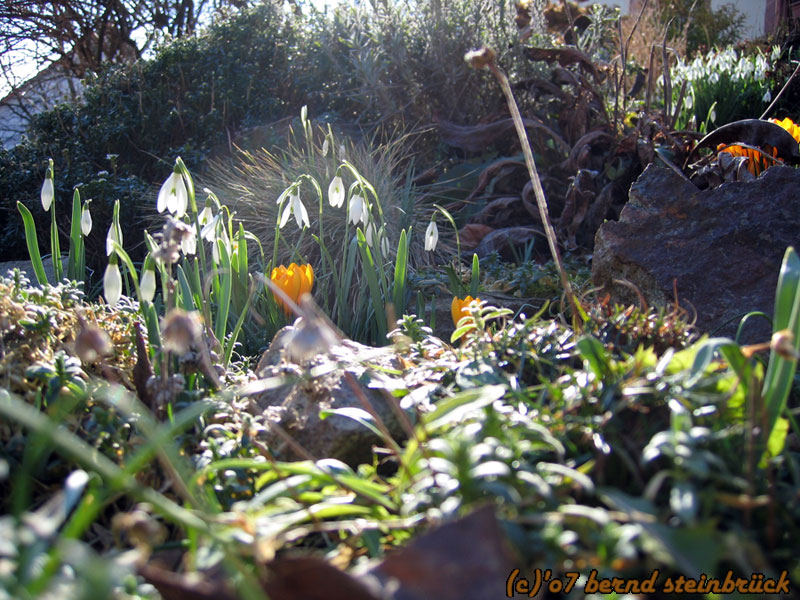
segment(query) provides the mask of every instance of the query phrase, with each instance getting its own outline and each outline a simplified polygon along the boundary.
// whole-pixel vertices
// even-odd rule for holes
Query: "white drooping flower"
[[[110,226],[107,234],[106,243],[106,248],[107,256],[110,256],[114,250],[113,242],[115,242],[122,247],[122,243],[123,243],[121,230],[118,229],[113,222]]]
[[[91,231],[92,227],[92,218],[87,203],[83,206],[80,223],[82,232],[84,236],[88,236]]]
[[[216,234],[217,226],[221,219],[223,213],[217,213],[206,223],[203,226],[200,233],[202,239],[208,242],[213,242],[216,238]]]
[[[211,207],[207,204],[203,209],[198,215],[198,223],[202,226],[207,225],[213,218],[213,213]]]
[[[771,93],[769,89],[767,89],[764,94],[761,100],[765,103],[771,102],[772,98]]]
[[[438,242],[438,228],[435,221],[431,220],[426,230],[425,234],[424,249],[427,251],[434,251]]]
[[[310,227],[310,223],[307,211],[298,194],[295,194],[290,197],[290,201],[292,205],[292,211],[294,214],[298,228],[303,229],[303,227]]]
[[[51,205],[54,198],[54,187],[53,180],[50,176],[50,172],[48,169],[48,172],[43,183],[41,190],[41,203],[45,212],[49,211]]]
[[[157,209],[160,214],[166,209],[178,218],[182,218],[185,215],[188,204],[188,193],[182,175],[174,171],[165,181],[162,185],[159,192],[157,202]]]
[[[303,227],[310,227],[310,223],[307,211],[300,198],[299,194],[293,192],[289,197],[288,201],[282,212],[279,224],[279,228],[283,228],[288,221],[291,214],[294,214],[298,227],[298,228],[303,229]]]
[[[196,231],[194,228],[190,228],[187,232],[181,239],[181,249],[184,255],[194,255],[196,252]]]
[[[359,195],[353,195],[350,200],[349,207],[349,221],[356,226],[359,222],[366,224],[368,219],[365,201],[363,197]]]
[[[155,295],[156,285],[155,270],[151,268],[146,268],[142,275],[140,283],[140,301],[152,302]]]
[[[332,180],[329,185],[328,190],[329,202],[331,206],[337,208],[342,206],[345,198],[345,192],[342,179],[337,175]]]
[[[104,295],[107,303],[111,306],[115,306],[120,300],[122,293],[122,280],[118,265],[115,261],[110,261],[106,268],[103,281],[104,291]]]
[[[328,153],[330,148],[329,139],[326,137],[324,141],[321,149],[321,153],[323,157],[327,156]]]

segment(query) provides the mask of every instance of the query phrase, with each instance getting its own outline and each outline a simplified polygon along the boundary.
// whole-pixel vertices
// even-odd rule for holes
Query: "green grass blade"
[[[367,280],[376,321],[378,333],[376,342],[382,344],[386,344],[386,317],[384,309],[383,297],[381,293],[376,266],[364,234],[359,227],[357,231],[358,244],[362,262],[362,270]]]
[[[231,259],[225,245],[220,239],[215,242],[218,246],[220,261],[219,270],[220,288],[219,295],[217,299],[217,312],[214,327],[214,331],[215,335],[220,342],[224,343],[231,300],[232,280]]]
[[[79,191],[76,187],[73,196],[70,231],[70,240],[67,269],[67,275],[70,280],[81,281],[84,279],[83,261],[84,257],[84,250],[83,237],[81,229],[81,223],[82,209]]]
[[[148,502],[161,514],[176,523],[204,531],[208,529],[206,523],[193,513],[178,505],[153,489],[139,484],[133,475],[126,472],[108,458],[41,412],[5,391],[0,391],[0,415],[16,422],[33,431],[46,435],[50,441],[53,448],[88,471],[96,472],[102,477],[108,486],[115,490],[125,492],[142,501]]]
[[[478,293],[479,284],[480,278],[480,266],[479,259],[477,254],[473,254],[472,265],[470,288],[470,291],[469,295],[476,299]]]
[[[39,284],[44,285],[48,283],[41,257],[38,245],[38,238],[36,232],[35,224],[32,215],[25,205],[17,201],[17,207],[23,219],[27,247],[34,271]]]
[[[54,198],[50,208],[51,218],[51,228],[50,233],[51,251],[54,268],[54,275],[57,282],[63,278],[63,267],[61,259],[61,254],[58,230],[56,219],[56,202]]]
[[[406,285],[408,265],[408,238],[405,230],[402,230],[400,236],[395,264],[393,287],[393,302],[396,316],[399,318],[405,313],[405,307]]]
[[[774,332],[789,331],[793,335],[792,344],[796,354],[800,350],[800,259],[793,247],[788,247],[784,256],[776,292],[774,323]],[[763,439],[768,440],[779,417],[785,408],[796,370],[796,359],[781,354],[772,348],[762,391],[766,413],[766,423]]]
[[[201,304],[194,294],[182,265],[177,265],[177,276],[180,288],[180,303],[183,309],[187,311],[192,311],[197,309]]]

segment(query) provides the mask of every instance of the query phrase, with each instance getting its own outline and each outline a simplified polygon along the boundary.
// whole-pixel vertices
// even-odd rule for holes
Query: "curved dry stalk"
[[[505,96],[520,142],[539,210],[539,215],[543,225],[551,254],[559,274],[564,291],[569,301],[572,310],[574,323],[577,327],[580,312],[575,295],[560,256],[556,235],[551,223],[546,200],[522,118],[508,79],[504,72],[497,66],[495,60],[496,56],[494,51],[485,47],[478,51],[468,53],[465,58],[470,65],[478,69],[487,66],[498,81]]]

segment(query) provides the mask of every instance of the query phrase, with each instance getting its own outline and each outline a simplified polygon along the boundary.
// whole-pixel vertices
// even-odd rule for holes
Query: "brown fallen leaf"
[[[511,118],[503,119],[489,123],[474,125],[460,125],[435,117],[435,123],[443,141],[449,145],[470,152],[482,152],[495,142],[508,136],[514,129],[514,124]],[[569,153],[569,147],[562,137],[552,129],[537,119],[528,117],[523,119],[523,123],[526,129],[537,129],[546,133],[556,144],[561,152],[565,154]]]
[[[592,76],[597,83],[603,80],[602,76],[596,69],[593,62],[589,56],[582,52],[574,48],[565,47],[563,48],[541,48],[529,47],[524,50],[528,59],[535,61],[544,61],[550,63],[558,62],[563,68],[572,64],[577,64]]]
[[[271,600],[380,600],[379,597],[370,592],[365,585],[352,576],[332,566],[322,559],[311,557],[287,557],[274,560],[268,565],[270,573],[263,586]]]
[[[493,231],[493,228],[487,225],[471,223],[464,226],[459,232],[462,248],[466,250],[471,250],[478,246],[480,242],[485,236]]]
[[[488,600],[504,598],[507,577],[514,567],[514,560],[508,548],[508,542],[491,506],[485,506],[462,518],[440,526],[415,538],[405,547],[389,555],[370,573],[386,584],[392,581],[399,587],[393,596],[394,600]]]
[[[225,581],[220,580],[220,577],[201,573],[182,574],[150,564],[145,564],[138,567],[138,573],[149,583],[154,586],[164,600],[239,600],[234,592]]]

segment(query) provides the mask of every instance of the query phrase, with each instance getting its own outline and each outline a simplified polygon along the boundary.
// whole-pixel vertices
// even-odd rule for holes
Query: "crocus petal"
[[[481,300],[477,297],[473,299],[469,294],[464,300],[454,297],[451,306],[451,316],[454,324],[457,328],[460,320],[470,314],[468,308],[471,302]]]
[[[84,236],[88,236],[90,234],[92,227],[92,221],[91,214],[88,207],[84,206],[81,215],[81,219],[80,223],[82,232]]]
[[[155,295],[156,287],[155,271],[152,269],[146,269],[142,275],[140,283],[140,301],[152,302]]]
[[[122,280],[118,265],[110,262],[105,271],[103,283],[104,285],[104,295],[107,303],[111,306],[113,306],[117,304],[121,297],[122,289]]]
[[[51,205],[54,197],[54,187],[53,180],[46,176],[41,189],[41,203],[43,208],[45,212],[49,211]]]
[[[430,222],[426,230],[425,236],[424,249],[427,251],[434,251],[438,242],[438,228],[435,221],[430,221]]]
[[[342,206],[345,198],[345,192],[342,179],[337,175],[332,180],[329,185],[328,192],[330,206],[338,208]]]

